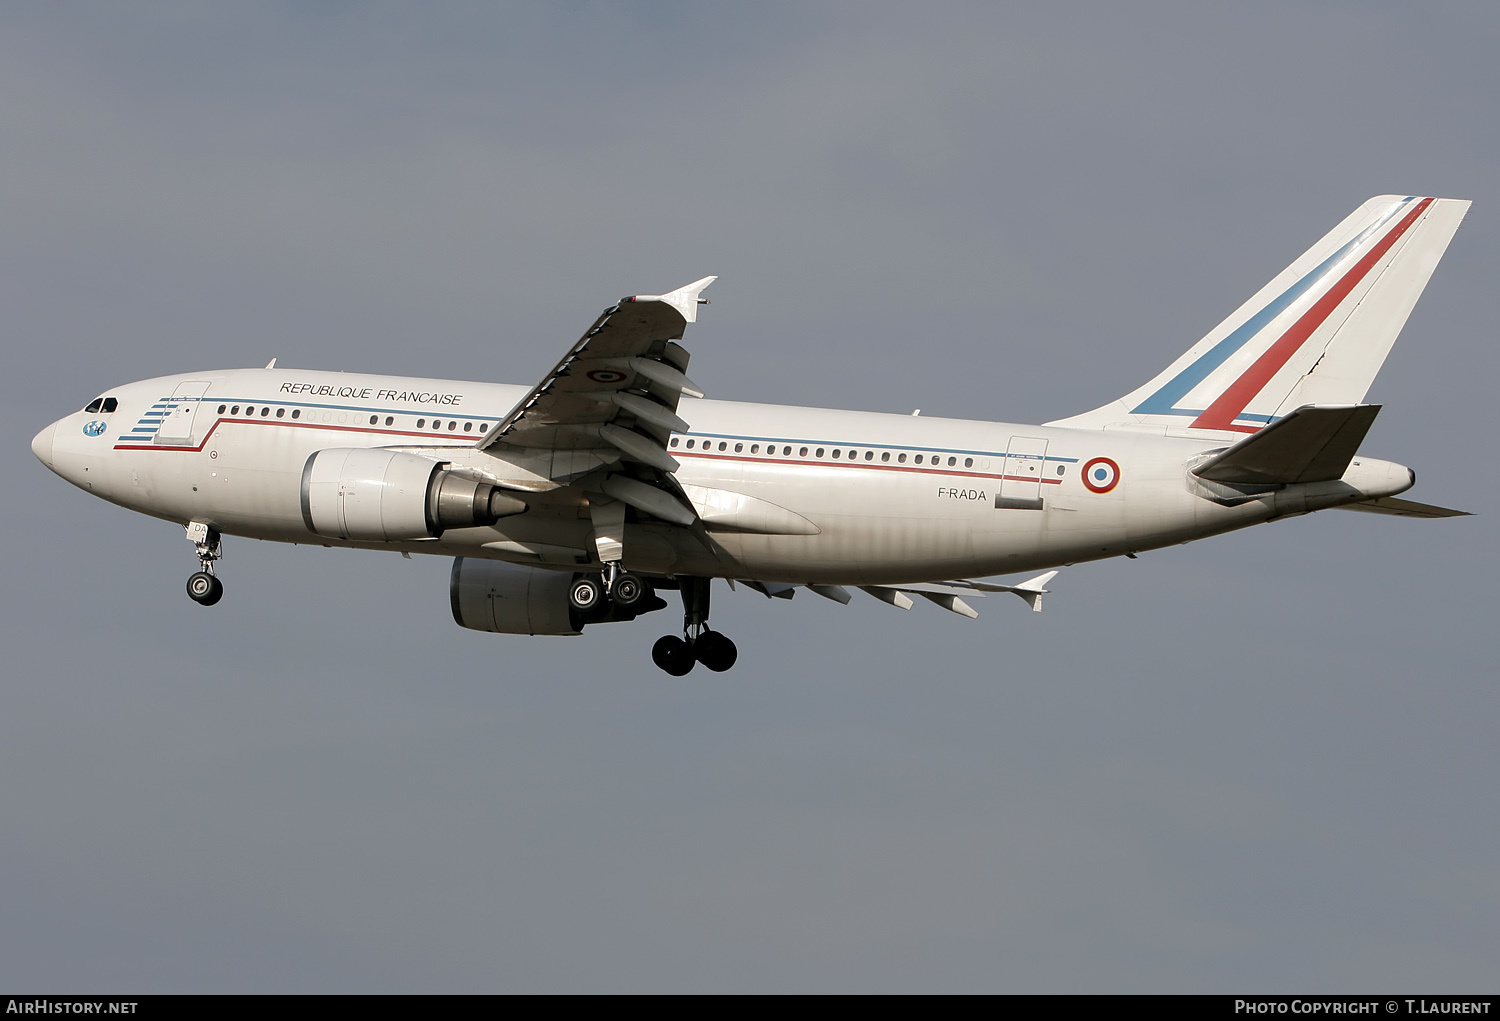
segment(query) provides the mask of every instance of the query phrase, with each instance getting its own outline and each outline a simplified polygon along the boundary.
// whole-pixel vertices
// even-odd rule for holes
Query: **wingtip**
[[[695,323],[698,306],[709,304],[707,300],[700,297],[702,291],[717,279],[717,275],[710,275],[667,293],[656,295],[637,295],[624,297],[623,302],[640,302],[659,301],[670,305],[679,312],[687,323]]]

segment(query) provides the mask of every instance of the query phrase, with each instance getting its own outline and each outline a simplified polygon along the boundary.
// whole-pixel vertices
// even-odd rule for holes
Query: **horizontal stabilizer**
[[[1440,507],[1389,497],[1384,497],[1357,503],[1343,505],[1341,509],[1360,511],[1364,512],[1421,518],[1440,518],[1460,516],[1471,516],[1469,512]]]
[[[1309,483],[1338,480],[1343,476],[1380,409],[1381,405],[1306,405],[1295,410],[1210,459],[1192,471],[1197,477],[1216,482],[1253,485]]]

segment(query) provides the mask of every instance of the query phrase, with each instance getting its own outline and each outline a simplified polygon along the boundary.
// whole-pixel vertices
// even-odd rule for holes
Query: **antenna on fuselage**
[[[265,367],[267,369],[271,369],[275,367],[278,358],[273,357],[267,364]]]

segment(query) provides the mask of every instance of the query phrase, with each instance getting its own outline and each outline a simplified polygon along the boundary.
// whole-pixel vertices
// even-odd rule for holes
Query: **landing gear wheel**
[[[626,572],[617,575],[610,593],[611,598],[615,605],[624,610],[631,610],[639,604],[647,592],[647,586],[637,575]]]
[[[692,654],[696,660],[712,671],[717,672],[728,671],[737,661],[737,648],[732,641],[720,633],[713,631],[703,631],[696,639],[691,647]]]
[[[601,604],[604,598],[604,590],[601,580],[596,577],[585,576],[575,580],[569,588],[568,598],[570,607],[581,614],[589,614],[596,610]]]
[[[654,645],[652,651],[652,659],[659,668],[673,676],[684,676],[692,670],[696,661],[693,650],[683,639],[670,635],[660,638]]]
[[[223,585],[216,577],[206,572],[195,572],[188,580],[187,587],[188,596],[201,605],[211,606],[219,602],[223,594]]]

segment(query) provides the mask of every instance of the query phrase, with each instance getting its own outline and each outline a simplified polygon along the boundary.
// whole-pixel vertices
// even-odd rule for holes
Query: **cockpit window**
[[[89,414],[98,413],[100,410],[103,402],[103,398],[97,398],[84,409],[84,412]]]
[[[84,413],[111,413],[116,411],[119,403],[115,397],[102,397],[96,399],[92,402],[84,409]]]
[[[115,397],[107,397],[103,399],[102,413],[111,413],[116,411],[119,403]]]

